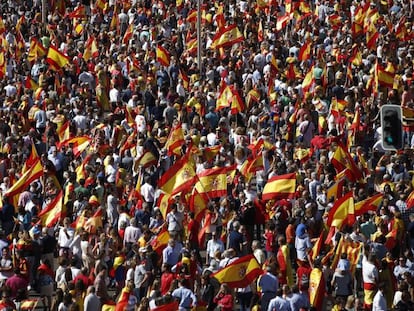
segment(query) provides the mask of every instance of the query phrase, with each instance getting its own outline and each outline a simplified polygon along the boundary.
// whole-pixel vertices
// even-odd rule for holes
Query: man
[[[138,240],[141,235],[141,231],[138,227],[136,218],[132,218],[128,227],[126,227],[124,235],[124,245],[126,248],[127,255],[130,251],[133,244],[137,243]]]
[[[163,264],[167,264],[171,266],[175,266],[178,262],[180,254],[182,247],[181,243],[179,243],[172,238],[170,238],[167,247],[163,250],[162,254]]]
[[[146,175],[144,178],[144,183],[141,187],[140,191],[143,198],[145,202],[147,202],[150,207],[152,207],[154,202],[155,191],[154,187],[150,184],[150,176]]]
[[[230,232],[228,242],[228,248],[233,248],[236,252],[236,256],[241,256],[243,247],[243,235],[239,232],[240,226],[240,222],[236,221],[233,224],[233,230]]]
[[[261,289],[262,294],[261,305],[261,310],[268,310],[269,301],[276,297],[276,293],[279,287],[279,283],[278,279],[276,275],[276,266],[275,264],[271,264],[266,267],[266,273],[261,276],[258,284]]]
[[[197,303],[197,299],[194,293],[187,287],[188,281],[185,279],[181,279],[179,282],[179,287],[172,292],[172,297],[179,301],[179,311],[186,311],[191,310],[191,307],[196,305]]]
[[[290,299],[290,305],[291,311],[300,311],[301,309],[308,310],[310,307],[309,299],[308,297],[308,293],[302,292],[300,291],[298,286],[296,284],[292,286],[292,295]]]
[[[63,227],[60,228],[58,236],[58,243],[60,250],[60,256],[68,255],[70,251],[70,246],[72,243],[74,236],[74,229],[70,227],[70,218],[66,217],[63,222]]]
[[[167,214],[166,219],[166,223],[169,227],[167,229],[170,235],[170,236],[175,237],[180,236],[183,229],[183,223],[184,217],[182,213],[178,211],[178,207],[176,203],[172,203],[171,206],[171,211]]]
[[[388,311],[387,304],[384,293],[385,289],[385,285],[384,283],[380,283],[378,286],[378,290],[373,299],[372,311]]]
[[[206,253],[206,265],[209,265],[211,258],[212,260],[215,256],[215,253],[219,251],[221,253],[223,253],[225,248],[224,249],[224,244],[219,238],[218,240],[217,234],[216,232],[212,232],[212,238],[207,242]]]
[[[11,298],[15,298],[19,289],[26,288],[29,284],[28,279],[22,275],[20,269],[15,267],[14,272],[16,274],[7,279],[5,286],[10,289],[10,296]]]
[[[363,279],[364,297],[364,305],[366,309],[370,309],[372,306],[374,297],[376,293],[376,285],[379,279],[379,273],[377,267],[375,266],[376,258],[375,253],[372,252],[368,254],[368,257],[364,256],[362,262],[362,275]]]
[[[282,288],[278,288],[277,292],[276,293],[276,297],[272,299],[269,303],[269,305],[267,311],[276,311],[274,310],[281,311],[290,311],[290,303],[284,298],[283,297],[283,292]]]
[[[96,290],[96,295],[100,298],[101,304],[105,303],[109,300],[109,296],[107,287],[106,283],[107,269],[105,266],[101,266],[96,278],[94,282],[94,286]]]
[[[99,298],[96,294],[96,291],[94,286],[89,286],[87,290],[87,294],[84,301],[84,307],[83,311],[91,311],[100,310],[101,308],[101,302]]]

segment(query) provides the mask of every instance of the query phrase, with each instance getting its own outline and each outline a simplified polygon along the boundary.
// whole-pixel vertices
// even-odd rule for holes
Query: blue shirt
[[[262,276],[259,281],[259,285],[261,289],[262,293],[270,292],[272,293],[276,293],[279,284],[278,279],[276,276],[268,272],[263,275]]]
[[[172,292],[172,297],[173,297],[180,300],[179,307],[179,311],[189,310],[191,306],[197,304],[197,299],[193,292],[189,289],[184,287],[179,287]]]
[[[268,308],[267,311],[290,311],[291,309],[290,304],[287,300],[282,298],[282,297],[277,296],[269,302]]]
[[[309,308],[310,306],[310,304],[308,299],[305,294],[299,293],[294,293],[291,298],[290,301],[290,303],[291,311],[298,311],[302,308]]]

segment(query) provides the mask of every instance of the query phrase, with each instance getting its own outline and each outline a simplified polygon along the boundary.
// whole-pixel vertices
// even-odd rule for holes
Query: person
[[[362,263],[362,270],[364,294],[364,303],[365,307],[369,307],[372,305],[374,297],[376,293],[376,288],[377,290],[376,284],[378,284],[379,279],[379,275],[378,270],[375,265],[376,258],[375,254],[370,252],[367,256],[364,256]]]
[[[216,232],[212,232],[211,234],[211,238],[212,239],[208,240],[206,248],[206,264],[207,266],[210,262],[210,260],[214,258],[217,251],[218,252],[223,253],[225,249],[224,247],[224,243],[219,239],[218,240],[217,234]]]
[[[14,267],[14,275],[7,279],[6,283],[5,284],[10,290],[10,296],[11,298],[15,298],[19,289],[24,288],[26,288],[29,284],[28,279],[22,275],[20,270],[17,266],[15,269]]]
[[[379,284],[378,285],[378,290],[374,297],[372,305],[372,310],[375,311],[386,311],[388,310],[387,305],[386,298],[385,300],[384,292],[385,284],[381,283]]]
[[[96,291],[94,286],[89,286],[87,290],[87,291],[84,302],[84,307],[83,311],[90,311],[99,310],[101,307],[101,302],[99,298],[96,294]]]
[[[193,306],[197,306],[197,298],[193,292],[187,287],[188,282],[186,279],[183,279],[179,280],[179,287],[172,292],[171,296],[179,301],[179,311],[184,311],[189,309]]]
[[[211,273],[209,272],[204,272],[201,277],[201,281],[200,298],[198,302],[199,307],[200,306],[205,306],[207,310],[208,311],[210,311],[214,310],[218,303],[214,302],[215,294],[214,296],[215,290],[210,280],[210,277]]]
[[[267,311],[279,310],[282,311],[289,311],[290,309],[290,304],[288,300],[284,298],[283,297],[283,291],[281,287],[276,291],[276,297],[270,300]]]
[[[75,231],[74,230],[74,229],[70,227],[70,218],[66,217],[63,222],[63,227],[60,228],[58,237],[59,255],[69,257],[70,255],[70,246],[73,240]]]
[[[213,300],[221,310],[225,311],[229,311],[233,310],[234,306],[234,299],[230,289],[226,283],[222,283],[220,287],[219,291]]]
[[[263,310],[267,310],[269,303],[271,299],[275,298],[277,290],[279,287],[279,283],[278,279],[276,275],[276,266],[275,264],[271,264],[266,266],[266,273],[261,276],[258,282],[258,286],[260,287],[262,295],[261,302],[261,309]]]

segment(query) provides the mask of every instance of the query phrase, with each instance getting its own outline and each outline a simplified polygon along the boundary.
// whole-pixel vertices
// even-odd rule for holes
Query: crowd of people
[[[414,114],[413,63],[413,2],[406,0],[291,1],[261,0],[201,1],[201,38],[197,38],[197,1],[113,0],[51,0],[2,1],[0,12],[0,187],[1,193],[0,267],[1,291],[0,310],[130,310],[292,310],[414,310],[414,269],[413,156],[414,138],[411,119]],[[400,105],[403,112],[403,149],[388,152],[383,148],[379,108],[388,104]],[[238,288],[213,276],[252,254],[263,271],[248,287]],[[271,179],[295,173],[295,190],[273,189],[274,197],[264,200]],[[224,191],[219,177],[200,182],[211,171],[225,173]]]

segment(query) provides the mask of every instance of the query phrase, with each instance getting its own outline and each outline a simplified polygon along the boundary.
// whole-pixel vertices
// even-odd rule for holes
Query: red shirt
[[[195,220],[190,220],[187,227],[188,228],[189,236],[190,243],[198,245],[198,233],[200,228],[200,224]]]
[[[161,286],[160,290],[162,295],[165,295],[170,289],[172,282],[174,279],[174,274],[170,272],[163,272],[161,276]]]

